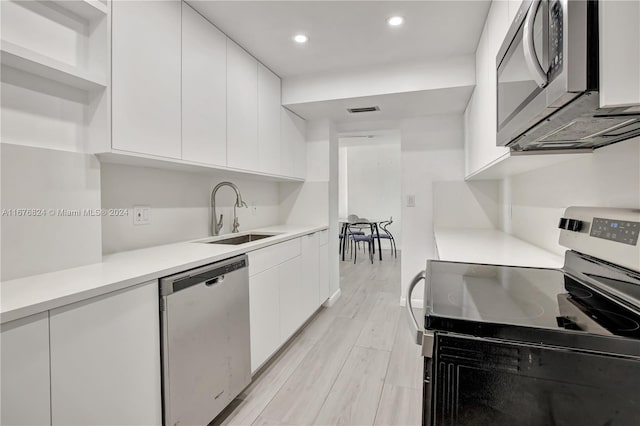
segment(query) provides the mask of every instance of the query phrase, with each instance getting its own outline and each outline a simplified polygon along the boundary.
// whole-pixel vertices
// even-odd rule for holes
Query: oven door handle
[[[422,345],[423,341],[424,332],[423,328],[419,326],[413,311],[412,300],[412,294],[415,288],[421,281],[426,280],[426,271],[422,270],[411,281],[407,290],[406,305],[405,303],[407,318],[409,322],[413,336],[414,342],[418,345]]]
[[[548,82],[547,74],[542,67],[535,50],[534,39],[534,21],[537,11],[541,4],[541,0],[534,0],[526,15],[523,32],[523,46],[526,65],[532,75],[534,80],[539,87],[543,88],[547,86]]]

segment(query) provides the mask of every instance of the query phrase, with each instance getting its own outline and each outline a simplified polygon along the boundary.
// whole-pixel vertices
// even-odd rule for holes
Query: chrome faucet
[[[224,186],[229,186],[236,192],[236,202],[234,205],[234,219],[232,233],[238,233],[239,224],[236,212],[236,207],[248,207],[246,203],[242,199],[240,192],[237,186],[230,182],[221,182],[214,187],[211,194],[211,207],[212,211],[211,220],[211,235],[216,236],[218,235],[223,226],[223,216],[221,213],[219,221],[216,221],[217,217],[215,198],[217,191]]]

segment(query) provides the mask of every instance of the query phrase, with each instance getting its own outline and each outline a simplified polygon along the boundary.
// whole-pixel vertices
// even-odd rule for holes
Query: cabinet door
[[[317,232],[312,234],[306,235],[301,238],[301,246],[302,268],[303,273],[301,282],[302,290],[302,296],[300,300],[304,321],[313,314],[318,307],[319,293],[319,236]]]
[[[121,150],[173,158],[181,157],[181,11],[181,1],[112,1],[112,149]]]
[[[273,73],[262,64],[258,64],[258,121],[259,171],[274,174],[282,174],[280,166],[281,132],[280,112],[281,104],[281,81],[279,77]]]
[[[281,130],[282,134],[281,155],[281,174],[285,176],[304,178],[306,175],[306,121],[287,109],[283,107],[281,109]]]
[[[281,343],[284,343],[302,324],[307,318],[304,313],[304,308],[305,304],[303,301],[305,294],[303,286],[301,282],[303,277],[302,262],[301,255],[284,263],[279,266],[280,274],[280,285],[279,289],[280,295],[280,337]]]
[[[226,167],[226,36],[187,4],[182,2],[182,150],[182,159]]]
[[[250,277],[250,325],[251,347],[251,369],[253,373],[277,350],[281,343],[280,332],[280,297],[279,282],[280,278],[279,267],[276,266]]]
[[[638,46],[640,38],[640,1],[612,1],[599,1],[600,89],[600,107],[609,107],[635,105],[640,104],[640,50]]]
[[[152,281],[145,285],[70,305],[50,311],[52,425],[131,425],[136,424],[155,425],[162,424],[159,310],[158,282]]]
[[[258,167],[258,62],[233,41],[227,39],[227,166],[233,168],[256,171]]]
[[[319,275],[318,273],[319,281],[318,288],[319,298],[318,305],[324,303],[330,296],[329,273],[328,269],[329,265],[329,255],[328,244],[319,246],[319,256],[318,260],[319,270]]]
[[[48,312],[39,314],[2,324],[0,333],[1,343],[1,424],[6,425],[51,425],[50,412],[49,326]]]

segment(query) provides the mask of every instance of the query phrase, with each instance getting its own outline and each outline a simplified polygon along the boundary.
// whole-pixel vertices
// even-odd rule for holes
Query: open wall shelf
[[[107,80],[105,75],[99,76],[53,59],[41,54],[22,47],[8,41],[3,40],[1,43],[1,61],[2,65],[8,66],[48,79],[77,88],[86,90],[99,89],[104,89],[107,85]]]

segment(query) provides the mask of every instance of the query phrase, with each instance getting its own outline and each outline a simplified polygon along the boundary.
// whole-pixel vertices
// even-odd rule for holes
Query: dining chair
[[[350,243],[351,248],[350,249],[352,255],[354,259],[354,265],[357,260],[357,255],[358,249],[353,250],[352,244],[354,243],[359,244],[360,242],[367,243],[368,248],[369,258],[373,265],[373,246],[374,238],[372,226],[370,223],[357,223],[352,224],[350,223],[347,228],[349,233]],[[358,233],[350,233],[350,228],[355,225],[359,225],[363,224],[370,227],[371,233],[366,235],[364,232]]]
[[[379,234],[379,239],[386,239],[390,241],[390,247],[395,258],[397,258],[397,249],[395,240],[392,234],[387,228],[393,223],[393,219],[391,216],[390,219],[387,221],[380,222],[379,227],[383,230]]]

